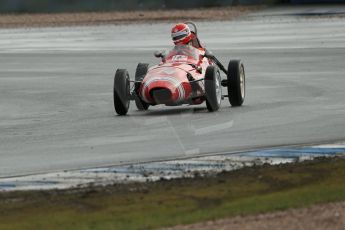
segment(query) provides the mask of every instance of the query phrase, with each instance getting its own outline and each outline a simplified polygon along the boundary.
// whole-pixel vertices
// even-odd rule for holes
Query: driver
[[[189,26],[185,23],[178,23],[172,28],[171,32],[171,36],[173,41],[175,45],[189,45],[193,46],[193,47],[203,51],[205,55],[200,56],[199,62],[198,62],[197,66],[195,66],[196,70],[200,72],[201,74],[202,70],[201,65],[203,56],[208,58],[208,59],[212,60],[217,64],[220,69],[226,73],[227,73],[227,71],[222,64],[218,61],[216,57],[203,46],[199,40],[195,32],[190,30]]]
[[[178,23],[172,28],[171,32],[171,36],[173,41],[175,45],[191,45],[196,48],[205,50],[204,49],[204,48],[201,44],[198,38],[194,32],[190,30],[189,26],[187,24],[183,23]]]
[[[203,51],[206,51],[204,47],[201,44],[195,32],[191,31],[189,27],[186,23],[178,23],[172,28],[171,32],[171,36],[173,41],[175,45],[189,45],[194,47]],[[194,66],[197,71],[201,73],[202,71],[201,62],[202,64],[202,57],[199,57],[199,62]]]

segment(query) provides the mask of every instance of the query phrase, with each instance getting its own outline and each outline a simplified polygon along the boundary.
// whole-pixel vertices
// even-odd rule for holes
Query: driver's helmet
[[[171,36],[174,43],[176,45],[188,44],[191,40],[192,38],[192,34],[190,29],[188,25],[184,23],[178,23],[172,28],[171,32]]]

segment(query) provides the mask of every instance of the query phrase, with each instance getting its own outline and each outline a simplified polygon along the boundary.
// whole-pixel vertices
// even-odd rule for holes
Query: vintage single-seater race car
[[[206,102],[207,109],[210,111],[216,111],[220,108],[221,100],[228,96],[229,101],[232,106],[241,106],[245,97],[245,76],[244,65],[238,60],[229,61],[228,70],[223,66],[215,56],[203,48],[196,48],[191,45],[177,45],[167,54],[160,52],[155,52],[155,56],[161,59],[160,63],[149,68],[147,63],[139,63],[135,73],[135,79],[131,81],[127,69],[117,69],[114,80],[113,95],[115,111],[120,115],[126,115],[128,111],[131,100],[134,100],[138,110],[146,110],[151,106],[162,104],[169,106],[175,106],[184,104],[197,105]],[[193,32],[197,34],[195,23],[187,22],[193,28]],[[222,95],[222,86],[227,88],[227,95]],[[226,78],[222,79],[220,71],[225,72]]]

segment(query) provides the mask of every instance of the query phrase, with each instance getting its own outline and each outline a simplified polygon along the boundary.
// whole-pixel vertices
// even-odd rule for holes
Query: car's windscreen
[[[193,46],[187,45],[176,45],[168,54],[166,58],[167,62],[198,62],[199,60],[199,53],[198,49],[194,48]]]

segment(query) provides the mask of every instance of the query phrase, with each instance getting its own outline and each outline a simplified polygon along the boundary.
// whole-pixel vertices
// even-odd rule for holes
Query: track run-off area
[[[173,23],[163,23],[69,27],[0,29],[0,177],[23,175],[158,160],[182,158],[212,154],[238,152],[280,146],[326,143],[345,139],[345,22],[344,17],[330,16],[305,16],[301,10],[289,9],[270,9],[231,21],[197,22],[199,37],[214,54],[226,65],[232,59],[242,59],[246,72],[246,97],[243,107],[232,108],[227,100],[223,100],[221,109],[214,113],[208,113],[206,105],[170,107],[161,106],[151,107],[145,112],[138,112],[132,102],[128,116],[117,116],[114,112],[112,93],[114,74],[117,68],[127,68],[133,80],[136,66],[140,61],[153,65],[160,61],[153,57],[153,51],[172,48],[170,32]]]

